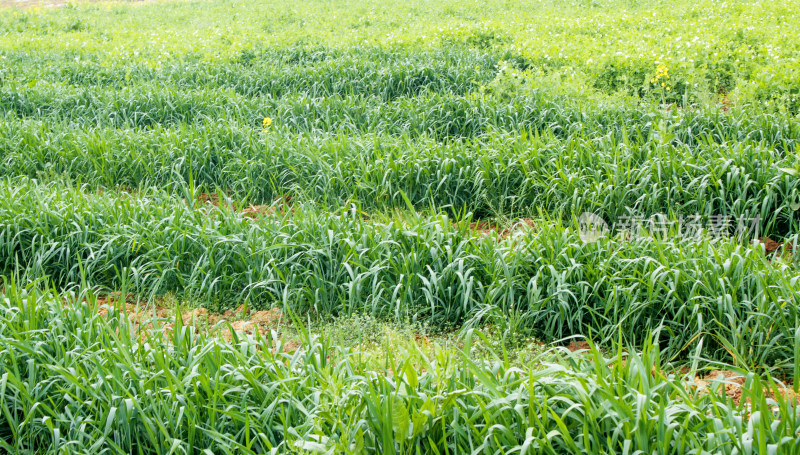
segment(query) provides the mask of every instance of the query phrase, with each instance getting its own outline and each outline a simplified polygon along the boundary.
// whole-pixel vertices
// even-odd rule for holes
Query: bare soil
[[[713,370],[705,375],[702,379],[698,377],[694,379],[694,385],[702,394],[715,384],[718,386],[723,386],[725,394],[737,405],[741,403],[743,396],[743,387],[747,379],[739,373],[727,370]],[[789,400],[797,399],[791,387],[791,383],[784,387],[778,387],[777,390],[784,399]],[[776,398],[775,391],[769,387],[764,387],[764,391],[767,396],[774,399]],[[745,402],[750,402],[748,397]]]
[[[237,207],[236,204],[229,202],[230,199],[218,193],[201,193],[198,197],[199,202],[216,207],[225,207],[238,212],[244,216],[253,219],[277,214],[293,210],[291,204],[292,196],[286,195],[276,198],[272,205],[249,205],[246,207]]]
[[[777,242],[769,237],[762,237],[758,239],[765,247],[766,253],[771,253],[779,250],[784,247],[787,252],[792,250],[792,242],[786,242],[782,244]]]
[[[164,337],[169,337],[173,332],[178,321],[176,316],[180,316],[180,326],[191,326],[197,331],[220,337],[227,341],[232,341],[235,333],[238,336],[249,334],[267,335],[273,330],[277,330],[285,318],[280,309],[276,308],[266,310],[251,312],[242,305],[235,310],[229,310],[222,314],[209,312],[204,308],[197,308],[177,314],[175,308],[170,308],[160,302],[156,302],[152,305],[141,305],[126,303],[122,309],[127,315],[129,320],[133,325],[134,333],[138,333],[141,339],[145,339],[149,331],[159,328],[163,331]],[[98,313],[103,316],[107,316],[109,309],[120,306],[121,296],[113,294],[98,299]],[[289,341],[283,344],[283,351],[294,351],[300,347],[297,343]],[[130,295],[124,300],[129,301],[135,301],[135,296]]]
[[[577,342],[573,340],[568,345],[564,346],[571,352],[590,350],[590,346],[588,342],[582,340]]]
[[[483,236],[489,236],[495,234],[497,234],[499,238],[504,239],[521,235],[524,231],[534,229],[535,225],[534,220],[530,218],[521,218],[513,223],[508,227],[504,227],[498,224],[494,224],[487,221],[481,221],[470,223],[469,229]]]

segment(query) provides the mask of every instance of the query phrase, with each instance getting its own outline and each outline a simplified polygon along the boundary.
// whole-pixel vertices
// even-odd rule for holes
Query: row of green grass
[[[547,87],[509,88],[498,87],[492,92],[482,93],[477,89],[467,94],[427,92],[414,97],[400,97],[387,102],[380,96],[337,93],[330,96],[314,97],[298,92],[278,98],[269,95],[245,96],[221,87],[206,87],[183,89],[165,86],[156,82],[117,88],[96,88],[74,87],[57,82],[42,82],[20,85],[12,83],[0,85],[0,113],[22,119],[38,119],[53,123],[65,123],[85,128],[108,127],[127,129],[148,129],[186,124],[195,125],[211,122],[223,122],[259,128],[264,117],[273,118],[275,125],[291,131],[315,133],[338,132],[353,134],[373,133],[433,137],[442,141],[478,137],[494,131],[550,131],[563,137],[579,131],[597,137],[611,132],[647,138],[658,129],[660,119],[671,130],[677,142],[692,143],[709,136],[716,140],[735,139],[763,141],[777,148],[794,150],[798,136],[798,122],[796,116],[784,113],[772,113],[743,108],[733,115],[722,115],[718,109],[683,110],[672,119],[665,119],[656,113],[667,109],[648,103],[642,106],[628,103],[581,102],[563,94],[550,92]]]
[[[220,122],[140,130],[92,127],[8,118],[0,127],[0,174],[66,180],[101,188],[145,189],[155,187],[183,198],[188,188],[225,194],[241,205],[268,203],[286,196],[333,210],[354,204],[368,212],[405,208],[407,201],[417,208],[443,210],[455,215],[469,213],[479,218],[533,216],[543,212],[552,218],[570,220],[584,212],[596,213],[612,225],[627,215],[648,218],[659,213],[675,217],[729,217],[733,227],[741,220],[758,218],[758,235],[784,237],[797,233],[800,220],[800,165],[796,152],[796,122],[788,120],[784,127],[769,117],[709,115],[665,117],[632,133],[610,131],[602,135],[585,131],[591,123],[575,124],[577,130],[562,137],[552,131],[512,133],[495,132],[472,140],[455,140],[443,143],[430,138],[375,134],[297,133],[271,125],[267,129]],[[764,139],[770,131],[759,126],[770,125],[774,136]],[[727,121],[730,132],[719,132]]]
[[[0,297],[0,446],[9,453],[140,454],[211,453],[233,454],[282,453],[406,454],[423,453],[712,453],[730,454],[789,453],[798,450],[800,423],[796,400],[779,382],[748,374],[740,401],[726,397],[723,382],[700,389],[694,385],[695,370],[680,373],[672,369],[655,344],[647,344],[641,354],[620,350],[604,354],[594,349],[586,356],[574,354],[557,363],[549,352],[524,368],[513,367],[500,356],[483,360],[469,356],[470,336],[463,355],[440,351],[430,355],[410,346],[397,345],[378,365],[359,353],[331,345],[329,339],[307,335],[301,348],[286,353],[280,336],[240,336],[228,344],[190,326],[177,325],[167,333],[159,321],[149,330],[136,332],[125,313],[111,305],[104,317],[92,293],[82,290],[72,297],[39,291],[36,284],[22,288],[7,280]]]
[[[177,90],[223,89],[246,97],[266,96],[277,99],[286,96],[301,94],[314,98],[341,95],[375,97],[384,102],[399,98],[417,96],[425,92],[448,93],[464,95],[483,85],[487,85],[496,77],[498,64],[506,59],[523,69],[529,65],[525,60],[508,52],[483,52],[461,47],[418,50],[360,47],[343,50],[297,46],[285,49],[246,49],[228,62],[194,61],[185,57],[172,59],[154,66],[149,62],[132,61],[122,65],[112,65],[103,60],[89,58],[76,60],[73,54],[50,53],[34,56],[27,53],[9,53],[6,60],[9,70],[4,76],[4,83],[20,87],[40,83],[59,83],[74,89],[116,89],[159,86]]]
[[[120,5],[83,5],[55,11],[37,8],[0,14],[0,46],[10,58],[0,62],[0,78],[40,76],[39,58],[18,58],[25,55],[46,55],[54,68],[64,66],[66,79],[72,71],[99,66],[97,74],[120,72],[136,80],[136,68],[161,68],[201,62],[204,69],[193,68],[199,74],[218,68],[230,70],[224,80],[234,79],[247,85],[260,79],[260,92],[269,87],[281,93],[285,90],[239,64],[258,67],[263,74],[275,74],[271,57],[277,54],[298,55],[297,48],[309,49],[312,55],[335,56],[327,61],[314,61],[323,69],[317,82],[302,81],[299,86],[332,89],[324,80],[337,77],[330,70],[359,77],[352,69],[364,66],[368,75],[373,67],[367,62],[398,50],[421,54],[443,48],[464,49],[465,54],[489,54],[494,60],[512,56],[528,70],[574,74],[578,88],[648,98],[661,87],[651,82],[659,63],[670,67],[669,93],[662,93],[671,102],[708,104],[720,94],[770,110],[777,109],[797,113],[800,106],[797,54],[799,50],[792,25],[798,17],[791,0],[771,2],[697,2],[682,0],[668,4],[655,0],[624,2],[614,0],[587,2],[528,1],[518,4],[495,2],[482,3],[442,0],[435,6],[418,0],[402,5],[387,5],[373,1],[312,2],[285,7],[281,2],[204,2],[149,5],[131,8]],[[400,92],[414,93],[420,81],[430,79],[431,74],[408,73],[413,83],[375,92],[388,97]],[[352,62],[336,58],[337,53],[345,56],[364,55]],[[118,76],[95,78],[89,75],[81,80],[119,80]],[[54,61],[62,57],[80,60],[75,65]],[[438,87],[445,88],[450,82],[467,80],[464,73]],[[371,90],[356,84],[354,91]],[[322,47],[335,52],[315,52]]]
[[[154,191],[135,195],[92,194],[77,188],[18,179],[4,182],[0,199],[0,270],[33,279],[44,278],[63,288],[84,281],[114,290],[126,282],[141,296],[157,297],[169,292],[216,309],[231,309],[243,302],[254,308],[282,307],[314,317],[364,313],[397,320],[413,320],[443,330],[498,315],[511,321],[514,330],[550,341],[573,335],[585,335],[607,344],[621,338],[632,346],[641,346],[652,332],[662,332],[662,350],[671,357],[683,357],[700,344],[706,356],[753,369],[789,372],[794,367],[794,335],[798,324],[798,287],[796,255],[768,256],[762,244],[715,236],[608,238],[585,243],[571,226],[541,218],[533,229],[521,230],[509,238],[484,237],[442,215],[367,221],[358,210],[330,212],[299,204],[289,211],[253,220],[226,209],[207,206]]]

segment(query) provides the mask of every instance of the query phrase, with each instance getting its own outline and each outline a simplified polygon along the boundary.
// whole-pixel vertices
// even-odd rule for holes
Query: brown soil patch
[[[700,391],[707,390],[709,385],[713,382],[720,382],[724,383],[725,394],[733,400],[736,404],[740,403],[742,395],[742,387],[745,382],[746,378],[740,374],[735,372],[724,370],[712,370],[703,379],[696,377],[693,382]]]
[[[275,207],[271,206],[263,205],[252,205],[249,207],[241,211],[241,214],[246,217],[255,219],[261,216],[266,216],[275,214]]]
[[[488,222],[482,221],[470,223],[469,228],[470,230],[482,235],[490,235],[493,233],[498,231],[498,228]]]
[[[198,308],[186,313],[181,314],[181,319],[184,325],[194,324],[199,321],[207,320],[209,319],[209,315],[207,310],[203,308]]]
[[[529,218],[522,218],[517,221],[510,227],[502,231],[500,234],[502,238],[513,237],[523,234],[526,231],[535,229],[535,224],[533,219]]]
[[[430,339],[426,336],[422,335],[418,333],[414,333],[414,337],[415,341],[425,347],[430,347],[431,343]]]
[[[227,197],[223,196],[218,193],[201,193],[197,196],[197,200],[201,203],[208,204],[212,205],[216,207],[225,206],[229,206],[227,201]]]
[[[233,341],[233,333],[242,334],[253,334],[257,333],[264,335],[277,328],[285,316],[279,308],[254,312],[248,315],[243,304],[238,309],[227,311],[223,314],[211,313],[205,308],[198,308],[179,314],[181,325],[193,327],[197,331],[218,336],[227,341]],[[161,327],[165,337],[169,338],[175,327],[175,310],[166,307],[157,302],[151,306],[143,306],[127,302],[122,310],[133,325],[133,330],[142,340],[146,339],[148,331]],[[119,305],[121,298],[116,294],[112,294],[97,299],[98,307],[98,314],[105,317],[111,307]],[[292,351],[297,349],[297,343],[284,343],[284,350],[292,345]],[[135,296],[128,295],[126,301],[135,301]]]
[[[504,239],[521,235],[527,230],[530,230],[535,228],[534,220],[530,218],[522,218],[513,223],[509,227],[505,228],[499,225],[486,221],[470,222],[469,229],[482,236],[489,236],[497,234],[500,239]]]
[[[127,316],[129,321],[133,326],[133,334],[139,334],[140,339],[145,339],[148,331],[156,328],[157,323],[166,319],[173,315],[172,311],[163,306],[158,301],[153,305],[148,305],[142,306],[126,302],[136,301],[135,296],[129,294],[125,298],[124,308],[120,308]],[[100,306],[97,311],[101,316],[106,317],[111,307],[120,307],[122,298],[117,294],[110,295],[97,298],[97,304]],[[164,324],[165,334],[167,334],[166,329],[172,324]]]
[[[777,242],[769,237],[762,237],[758,239],[765,247],[766,253],[771,253],[779,250],[783,248],[787,251],[792,251],[792,242],[786,242],[782,244]]]
[[[292,341],[288,341],[283,344],[283,352],[291,353],[296,351],[302,346]],[[276,349],[273,349],[273,354],[275,353]]]
[[[237,207],[235,203],[229,202],[229,197],[216,193],[200,193],[197,198],[200,203],[216,207],[225,207],[237,212],[248,218],[255,219],[264,216],[268,216],[294,210],[291,205],[292,197],[287,195],[276,198],[272,205],[250,205],[246,207]]]
[[[590,346],[588,342],[586,341],[577,341],[577,342],[573,340],[569,344],[565,346],[570,352],[582,351],[586,350],[590,350]]]
[[[733,102],[724,94],[722,94],[722,96],[720,100],[719,100],[722,111],[727,113],[733,105]]]
[[[255,324],[265,324],[271,326],[276,326],[283,318],[283,314],[278,308],[274,308],[266,311],[258,311],[250,315],[249,320]]]
[[[283,319],[283,314],[278,308],[274,308],[266,311],[259,311],[246,316],[242,319],[232,321],[223,316],[209,322],[218,326],[218,334],[227,341],[233,340],[233,333],[242,334],[255,334],[257,331],[260,335],[264,335],[276,328]]]
[[[745,377],[738,373],[726,370],[714,370],[706,374],[702,379],[697,376],[694,380],[694,386],[702,393],[707,393],[709,387],[714,383],[723,384],[725,395],[731,398],[734,403],[738,405],[741,403],[743,392],[743,387],[746,381]],[[784,399],[789,400],[797,399],[794,392],[790,387],[778,387],[777,389]],[[776,399],[775,392],[772,387],[766,386],[763,391],[769,398]],[[747,398],[748,403],[750,398]]]

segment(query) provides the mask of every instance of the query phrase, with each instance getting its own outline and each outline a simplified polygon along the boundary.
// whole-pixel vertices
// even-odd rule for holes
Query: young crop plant
[[[641,353],[621,349],[604,353],[592,345],[586,353],[546,352],[524,367],[511,366],[502,356],[483,359],[470,356],[470,346],[484,335],[471,331],[462,353],[442,351],[429,356],[412,347],[396,346],[377,367],[359,353],[336,346],[305,331],[302,347],[290,347],[277,332],[238,335],[234,345],[176,319],[173,326],[158,318],[150,325],[134,325],[124,302],[103,303],[87,288],[70,296],[6,281],[0,296],[0,436],[0,447],[11,453],[88,453],[92,452],[162,454],[181,452],[248,453],[419,453],[476,451],[483,453],[530,451],[603,453],[630,450],[676,454],[699,450],[730,454],[796,451],[800,428],[796,398],[780,381],[751,374],[742,377],[741,393],[736,400],[725,394],[727,386],[722,374],[670,370],[656,344],[647,343]]]
[[[611,342],[621,335],[628,343],[639,347],[651,331],[667,332],[662,349],[671,356],[686,358],[689,348],[703,344],[705,355],[752,368],[780,371],[792,370],[792,339],[798,321],[796,261],[790,257],[770,261],[763,243],[743,244],[735,238],[620,236],[587,243],[574,228],[534,219],[533,228],[511,236],[499,230],[479,235],[469,227],[441,215],[383,222],[366,219],[356,210],[331,214],[312,206],[295,205],[289,210],[274,209],[252,219],[226,203],[192,205],[161,192],[96,196],[81,188],[66,189],[57,184],[44,185],[19,179],[6,185],[0,211],[0,225],[3,229],[2,269],[67,287],[82,282],[114,289],[124,280],[131,283],[139,294],[155,297],[170,292],[223,311],[244,303],[263,310],[278,305],[301,313],[322,316],[368,313],[377,317],[424,322],[443,330],[461,325],[488,303],[522,319],[517,329],[537,334],[547,341],[591,333],[598,341]],[[785,249],[795,248],[796,238]]]

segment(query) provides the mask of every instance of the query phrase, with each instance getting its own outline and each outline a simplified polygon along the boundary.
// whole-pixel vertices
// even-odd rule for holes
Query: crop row
[[[443,143],[431,140],[368,135],[361,136],[296,134],[281,130],[267,132],[220,123],[144,131],[98,128],[89,130],[40,122],[11,120],[0,127],[0,173],[9,176],[67,179],[96,187],[137,189],[155,187],[183,196],[186,189],[193,186],[205,192],[226,192],[235,200],[249,204],[264,204],[287,195],[333,209],[356,204],[364,211],[383,211],[406,206],[406,199],[417,208],[434,207],[458,214],[472,213],[478,217],[528,216],[542,211],[554,218],[570,219],[584,212],[594,212],[613,225],[623,216],[649,217],[658,213],[674,216],[729,217],[733,220],[759,217],[759,234],[784,236],[799,232],[800,164],[795,153],[782,153],[757,141],[704,141],[695,145],[666,143],[653,132],[650,141],[611,134],[596,138],[577,132],[564,139],[548,134],[525,136],[496,133],[471,141]]]
[[[234,307],[244,301],[257,308],[280,306],[324,316],[359,313],[428,323],[438,328],[457,326],[489,307],[518,318],[518,328],[551,340],[577,334],[589,334],[608,342],[620,337],[638,347],[653,330],[665,332],[663,347],[669,355],[685,355],[687,347],[705,337],[705,351],[710,356],[758,368],[792,368],[794,331],[798,324],[796,264],[777,258],[769,262],[762,245],[743,246],[734,241],[701,237],[659,240],[648,237],[584,243],[572,230],[541,221],[535,231],[504,240],[478,237],[463,224],[455,227],[445,218],[423,218],[415,222],[378,223],[364,220],[355,212],[331,214],[295,207],[294,211],[255,222],[224,210],[191,207],[159,194],[128,196],[93,195],[55,185],[40,185],[19,180],[4,186],[0,206],[0,270],[32,278],[45,277],[60,286],[83,282],[117,288],[126,279],[142,295],[156,296],[169,291],[216,308]]]
[[[96,59],[75,60],[72,55],[46,54],[37,57],[24,53],[10,53],[6,62],[12,68],[5,76],[5,82],[23,85],[33,82],[63,83],[71,87],[89,89],[150,87],[156,85],[174,90],[223,89],[246,97],[267,96],[277,99],[287,95],[300,94],[313,98],[338,95],[373,96],[385,101],[403,97],[412,97],[428,91],[463,95],[493,80],[497,72],[497,65],[503,57],[526,66],[523,59],[507,53],[493,55],[464,48],[448,48],[410,52],[399,49],[371,48],[357,48],[342,50],[319,48],[290,47],[286,49],[272,50],[244,49],[239,56],[227,62],[194,61],[186,56],[155,65],[134,62],[123,65],[111,66]]]
[[[565,365],[543,365],[524,371],[499,362],[493,365],[447,354],[433,357],[401,351],[385,362],[389,375],[377,371],[363,357],[311,338],[297,351],[286,353],[279,339],[245,337],[229,345],[179,325],[164,338],[158,323],[151,334],[136,333],[125,314],[112,307],[101,317],[94,297],[83,293],[75,299],[22,290],[7,282],[0,298],[0,414],[0,446],[11,453],[187,453],[206,450],[215,453],[486,453],[533,452],[542,453],[599,453],[632,450],[679,455],[697,450],[726,454],[782,453],[797,450],[799,425],[797,403],[784,399],[786,393],[750,374],[738,403],[714,390],[693,388],[694,372],[684,376],[662,371],[662,354],[650,344],[643,353],[605,358],[596,350],[587,358],[570,357]]]
[[[6,84],[0,87],[0,111],[8,116],[27,119],[40,119],[49,123],[66,123],[84,128],[107,127],[142,129],[223,122],[232,125],[260,128],[263,117],[273,118],[274,126],[292,131],[313,133],[336,132],[350,134],[384,134],[417,137],[425,136],[447,141],[478,137],[494,131],[517,132],[531,131],[540,132],[549,131],[562,138],[580,132],[594,138],[608,134],[648,140],[659,130],[669,133],[671,142],[693,144],[706,140],[750,140],[762,142],[780,150],[794,150],[799,136],[800,122],[789,114],[755,112],[747,108],[729,116],[713,110],[684,110],[671,115],[654,113],[654,106],[586,104],[562,95],[549,93],[545,88],[513,93],[511,99],[502,99],[501,95],[470,93],[465,95],[432,92],[413,97],[400,97],[388,102],[377,96],[357,96],[344,93],[322,97],[311,97],[300,92],[278,98],[263,96],[246,97],[216,86],[182,90],[165,87],[155,82],[117,89],[72,87],[57,83],[42,82],[32,85]]]

